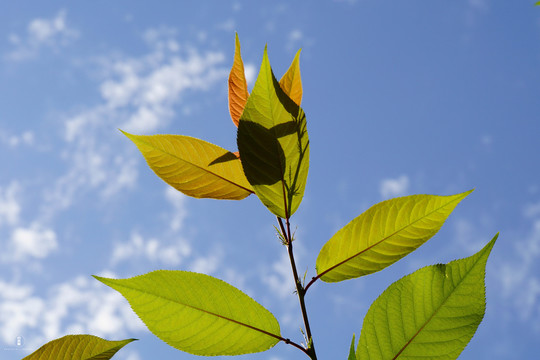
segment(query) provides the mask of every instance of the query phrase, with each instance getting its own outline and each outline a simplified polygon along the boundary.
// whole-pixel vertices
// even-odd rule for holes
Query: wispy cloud
[[[507,252],[504,257],[505,261],[502,266],[498,266],[498,278],[501,284],[503,297],[513,308],[518,318],[530,324],[535,324],[533,330],[540,331],[540,282],[540,218],[539,203],[525,206],[524,213],[526,218],[531,220],[531,228],[526,232],[515,232],[512,236],[513,249]]]
[[[385,199],[404,195],[408,192],[410,183],[408,175],[402,175],[397,178],[393,178],[383,179],[380,184],[379,188],[381,196]]]
[[[0,187],[0,227],[4,224],[10,225],[14,225],[18,222],[21,209],[21,206],[19,202],[19,194],[21,190],[21,185],[16,181],[12,181],[8,186],[4,188]]]
[[[514,255],[509,257],[511,260],[500,269],[500,277],[503,287],[504,294],[513,304],[522,319],[532,323],[538,323],[540,319],[540,268],[539,263],[540,257],[540,219],[533,221],[533,226],[529,234],[523,239],[516,242]]]
[[[133,262],[138,262],[144,260],[169,266],[178,266],[184,258],[191,254],[191,247],[186,241],[178,240],[173,244],[167,244],[155,237],[144,239],[139,233],[133,233],[128,241],[115,244],[112,252],[111,261],[111,265],[115,266],[122,262],[128,261]]]
[[[291,50],[297,48],[299,43],[303,40],[304,36],[303,32],[302,31],[298,29],[293,29],[295,30],[290,31],[287,37],[287,49]]]
[[[36,264],[33,260],[42,260],[58,249],[57,233],[44,222],[37,220],[30,222],[25,221],[22,215],[23,211],[22,196],[25,189],[19,181],[13,181],[8,185],[0,188],[0,228],[4,229],[3,234],[5,237],[5,241],[0,241],[0,263],[7,264],[27,264],[26,268],[31,268]]]
[[[108,338],[118,338],[132,332],[144,329],[144,325],[132,311],[126,300],[118,293],[89,277],[80,276],[52,287],[46,296],[42,297],[35,294],[33,287],[28,285],[8,283],[0,279],[0,338],[6,343],[12,344],[18,335],[25,339],[25,348],[34,349],[46,342],[70,333],[87,333]],[[106,273],[102,276],[113,277],[110,273]]]
[[[266,269],[261,281],[267,285],[271,293],[276,295],[279,299],[287,299],[293,295],[295,290],[295,285],[291,273],[289,259],[287,254],[283,253],[278,260],[272,263],[268,269]]]
[[[206,255],[198,256],[194,259],[192,261],[189,267],[190,271],[207,274],[210,275],[216,272],[220,267],[223,256],[223,250],[219,247],[214,247],[209,254]]]
[[[7,134],[0,130],[0,144],[4,144],[11,148],[15,148],[19,146],[24,145],[29,146],[34,145],[35,137],[34,133],[31,131],[25,131],[19,135]]]
[[[17,227],[13,230],[11,238],[12,260],[23,261],[29,258],[43,259],[58,248],[57,235],[51,228],[45,228],[38,224],[33,224],[29,227]]]
[[[13,33],[9,35],[8,40],[11,44],[13,49],[5,55],[5,59],[13,61],[20,61],[30,59],[36,57],[42,48],[48,48],[55,51],[60,48],[65,46],[78,37],[78,31],[68,26],[66,19],[66,10],[61,10],[52,18],[38,18],[31,20],[27,26],[26,33],[22,35]]]
[[[269,264],[265,264],[261,269],[260,281],[267,287],[266,293],[271,294],[269,301],[277,311],[281,326],[286,326],[292,329],[296,329],[301,322],[301,318],[294,300],[296,288],[291,271],[290,261],[287,253],[284,250],[277,259]],[[295,245],[295,260],[297,264],[301,264],[306,251],[300,242]],[[301,272],[299,276],[304,276]]]
[[[173,209],[171,216],[170,223],[170,230],[174,232],[178,231],[182,228],[185,218],[187,214],[186,203],[186,196],[175,189],[169,186],[167,186],[165,190],[165,196],[166,200],[170,203]]]
[[[120,144],[117,128],[136,133],[152,133],[165,126],[175,114],[187,91],[205,91],[225,80],[228,73],[227,68],[222,65],[224,54],[219,52],[204,52],[179,44],[174,38],[175,30],[168,28],[149,29],[142,38],[150,45],[150,50],[147,54],[136,57],[123,56],[101,57],[100,61],[103,78],[98,89],[103,101],[65,118],[64,138],[67,144],[63,152],[68,170],[56,180],[56,185],[47,192],[47,201],[44,207],[51,217],[54,213],[70,207],[78,194],[91,190],[97,190],[105,201],[123,190],[132,188],[137,180],[139,157],[133,157],[133,147],[124,140],[124,145]]]

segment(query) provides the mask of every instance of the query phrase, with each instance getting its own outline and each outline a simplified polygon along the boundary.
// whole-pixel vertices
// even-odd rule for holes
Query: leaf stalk
[[[277,217],[278,221],[283,237],[286,241],[285,245],[286,245],[290,261],[297,293],[300,305],[303,320],[307,339],[306,347],[304,352],[313,360],[317,360],[314,344],[305,303],[305,292],[306,292],[298,275],[297,268],[295,262],[293,250],[293,239],[291,235],[290,224],[288,217],[286,220],[286,229],[283,223],[283,218]]]

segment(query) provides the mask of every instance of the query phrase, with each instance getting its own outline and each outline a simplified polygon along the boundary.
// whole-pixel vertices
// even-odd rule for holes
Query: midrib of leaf
[[[117,286],[145,293],[156,297],[165,300],[199,311],[234,323],[251,329],[272,337],[277,339],[281,341],[285,341],[285,339],[279,335],[274,334],[267,331],[245,323],[217,314],[207,310],[203,309],[187,304],[181,303],[176,300],[149,292],[145,291],[141,291],[141,290],[135,287],[131,287],[123,285],[117,284]]]
[[[460,201],[464,198],[459,198],[451,201],[439,207],[419,218],[410,223],[395,231],[391,234],[385,237],[361,251],[349,257],[319,274],[318,274],[317,278],[321,278],[322,276],[358,256],[387,240],[405,229],[411,226],[417,222],[425,218],[456,201]]]
[[[248,189],[239,184],[236,183],[216,173],[198,165],[190,161],[188,161],[166,151],[157,148],[152,144],[143,140],[141,140],[141,138],[136,139],[145,145],[149,146],[157,151],[170,156],[180,161],[191,165],[218,178],[221,179],[250,193],[254,193],[253,190]],[[193,148],[194,148],[191,144],[189,145]]]
[[[411,338],[399,351],[392,359],[393,360],[397,359],[399,356],[411,343],[432,320],[435,317],[446,302],[452,295],[461,285],[462,283],[467,277],[472,270],[475,269],[478,264],[480,259],[484,254],[482,251],[482,256],[478,257],[473,265],[458,282],[454,288],[447,296],[443,298],[443,300],[433,313],[422,325],[418,330]],[[449,263],[444,266],[448,267]],[[446,272],[446,267],[445,270]]]
[[[280,179],[282,187],[282,195],[284,203],[284,207],[285,215],[288,220],[289,216],[289,208],[287,202],[288,199],[287,194],[286,183],[284,178],[285,176],[284,172],[286,163],[283,165],[282,160],[279,154],[279,148],[275,147],[275,154],[278,154],[280,173],[281,174]],[[267,76],[266,83],[267,91],[269,91],[269,97],[268,101],[270,104],[270,111],[271,119],[275,119],[274,114],[275,114],[275,110],[270,100],[270,89],[273,89],[273,91],[276,91],[274,87],[274,76],[272,71],[270,67],[270,75],[271,76]],[[278,124],[272,123],[274,129],[273,131],[275,138],[279,140],[276,142],[276,146],[280,146],[279,138],[276,133],[275,126]],[[268,68],[270,66],[268,62]],[[279,98],[277,101],[279,102]],[[266,48],[265,51],[266,54]]]

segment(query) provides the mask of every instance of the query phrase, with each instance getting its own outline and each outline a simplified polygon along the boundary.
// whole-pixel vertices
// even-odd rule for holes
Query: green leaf
[[[269,210],[276,215],[283,218],[289,218],[297,209],[303,197],[309,166],[309,143],[306,125],[306,118],[302,109],[284,93],[273,74],[265,48],[263,59],[258,77],[246,105],[238,126],[237,141],[244,172],[258,197]]]
[[[129,139],[133,141],[145,158],[151,169],[165,182],[184,194],[198,198],[206,198],[236,200],[242,199],[250,195],[253,191],[243,172],[240,162],[236,155],[216,145],[192,137],[177,135],[133,135],[122,131]]]
[[[129,339],[118,341],[110,341],[91,335],[68,335],[49,342],[42,346],[37,350],[22,360],[106,360],[111,359],[123,346],[137,339]]]
[[[351,343],[350,350],[348,358],[348,360],[356,360],[355,349],[355,335],[354,333],[352,339]]]
[[[280,80],[279,83],[282,90],[300,107],[303,92],[300,71],[299,58],[301,50],[298,50],[289,68]]]
[[[127,279],[110,279],[94,276],[100,281],[118,291],[128,300],[132,308],[146,325],[151,332],[168,344],[178,349],[192,354],[209,356],[218,355],[235,355],[265,351],[281,340],[279,323],[271,313],[244,293],[223,281],[203,274],[181,271],[169,271],[162,270]]]
[[[235,35],[235,51],[233,65],[230,72],[228,83],[229,105],[229,109],[231,117],[235,125],[238,126],[238,123],[249,96],[243,62],[241,57],[240,44],[238,34]]]
[[[386,200],[371,207],[340,230],[324,245],[319,254],[316,263],[318,277],[327,282],[337,282],[370,274],[381,270],[390,265],[412,252],[436,234],[455,207],[460,201],[474,190],[450,196],[416,195]]]
[[[470,257],[453,261],[446,265],[442,264],[425,267],[403,278],[389,286],[371,306],[365,317],[356,355],[358,359],[366,360],[409,359],[432,359],[447,360],[456,359],[473,336],[485,313],[485,269],[487,260],[498,234],[482,250]]]

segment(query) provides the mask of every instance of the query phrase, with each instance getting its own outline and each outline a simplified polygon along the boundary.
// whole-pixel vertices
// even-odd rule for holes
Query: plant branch
[[[311,331],[304,298],[305,296],[305,290],[299,277],[298,274],[293,252],[293,241],[291,234],[289,219],[286,219],[286,230],[282,218],[278,217],[278,221],[282,234],[283,238],[285,238],[288,253],[294,278],[294,280],[302,314],[307,340],[305,352],[312,360],[317,360]]]
[[[298,344],[294,342],[287,338],[279,337],[279,339],[287,344],[291,345],[299,349],[305,353],[306,355],[310,356],[310,354],[309,350]]]
[[[307,292],[308,288],[317,280],[318,280],[320,276],[318,275],[314,277],[313,277],[307,285],[305,286],[304,291]]]

